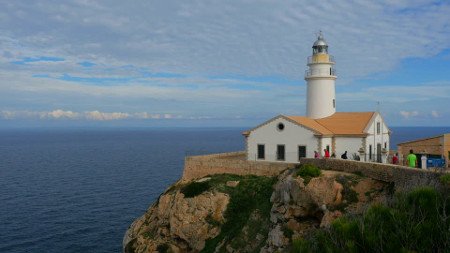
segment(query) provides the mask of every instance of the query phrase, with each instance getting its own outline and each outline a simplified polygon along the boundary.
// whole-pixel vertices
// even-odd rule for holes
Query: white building
[[[381,162],[389,149],[389,143],[390,131],[380,114],[376,112],[336,112],[335,85],[336,75],[333,67],[335,62],[332,56],[328,54],[328,46],[321,33],[313,46],[313,55],[308,58],[308,69],[305,74],[305,79],[307,83],[307,103],[306,116],[289,116],[279,115],[250,130],[243,133],[246,139],[247,160],[290,162],[298,162],[300,158],[305,157],[313,158],[315,150],[323,156],[325,148],[338,159],[346,151],[349,159],[353,159],[354,155],[362,155],[361,160]]]

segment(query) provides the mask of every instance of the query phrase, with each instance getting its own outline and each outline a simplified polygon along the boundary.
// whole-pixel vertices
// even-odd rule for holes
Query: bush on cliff
[[[180,189],[181,193],[183,193],[186,199],[187,198],[191,198],[197,196],[206,191],[210,189],[211,186],[208,180],[203,182],[191,182]]]
[[[272,185],[276,182],[276,178],[248,175],[250,176],[220,175],[213,175],[210,182],[213,188],[230,195],[230,202],[224,215],[225,222],[221,227],[221,232],[218,236],[207,241],[205,247],[201,252],[215,252],[218,245],[223,243],[223,247],[228,245],[237,250],[242,250],[242,252],[258,252],[267,237],[270,221],[269,221],[271,205],[270,198],[273,190]],[[239,184],[235,187],[226,187],[226,181],[239,180]],[[263,237],[258,240],[255,239],[258,234]]]
[[[315,165],[305,164],[304,165],[300,165],[297,172],[297,176],[298,176],[302,177],[305,181],[305,184],[308,184],[311,179],[315,177],[319,177],[321,174],[321,170],[317,167]]]
[[[361,216],[345,217],[335,220],[329,228],[318,230],[307,238],[293,241],[292,252],[449,252],[450,246],[450,197],[448,193],[440,193],[431,188],[420,188],[405,194],[398,195],[390,206],[382,205],[374,205]]]

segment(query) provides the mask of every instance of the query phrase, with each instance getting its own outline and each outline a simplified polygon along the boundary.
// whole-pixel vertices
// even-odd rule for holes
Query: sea
[[[87,128],[83,129],[65,128],[53,128],[25,129],[0,129],[0,253],[22,253],[26,252],[47,253],[79,252],[84,253],[122,252],[122,239],[127,228],[136,218],[140,217],[165,189],[182,176],[184,156],[244,150],[244,140],[241,133],[245,128]],[[450,127],[392,127],[391,148],[396,148],[397,143],[414,139],[432,136],[450,132]]]

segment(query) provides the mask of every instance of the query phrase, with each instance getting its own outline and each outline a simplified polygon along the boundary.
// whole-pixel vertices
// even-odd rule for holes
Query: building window
[[[335,98],[334,100],[333,98],[333,108],[336,108]]]
[[[279,123],[277,126],[277,129],[280,131],[284,130],[285,126],[283,123]]]
[[[257,149],[258,155],[257,153],[257,158],[260,159],[265,159],[265,145],[263,144],[258,144]]]
[[[387,149],[387,142],[384,142],[384,148]]]
[[[285,145],[277,145],[277,160],[282,161],[286,160],[285,159]]]
[[[380,134],[380,122],[377,122],[377,134]]]
[[[299,161],[301,158],[305,158],[306,156],[306,146],[298,146],[298,155]]]
[[[372,145],[369,145],[369,160],[373,159],[372,158]]]
[[[328,151],[330,151],[330,146],[328,144],[326,147],[327,152]]]

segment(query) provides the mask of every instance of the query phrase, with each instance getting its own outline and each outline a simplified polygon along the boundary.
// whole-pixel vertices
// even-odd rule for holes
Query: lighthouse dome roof
[[[322,33],[320,33],[317,40],[314,42],[313,46],[328,46],[327,43],[323,37]]]

